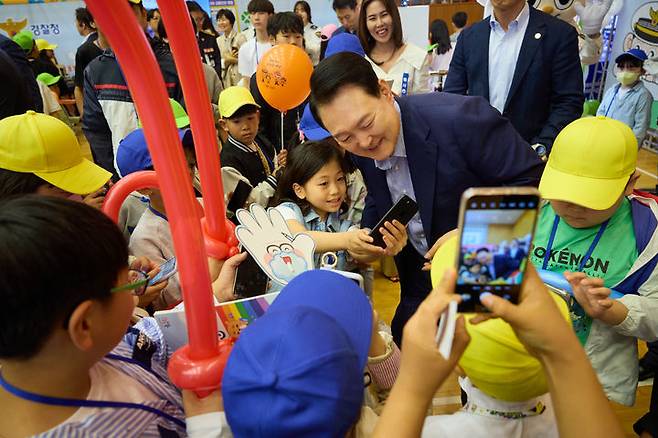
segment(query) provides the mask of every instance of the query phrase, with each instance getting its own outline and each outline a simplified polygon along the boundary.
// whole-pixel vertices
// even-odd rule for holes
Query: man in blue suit
[[[548,154],[555,138],[562,128],[581,116],[583,106],[583,78],[578,49],[578,35],[573,26],[528,6],[527,0],[491,0],[493,11],[492,15],[468,28],[463,30],[456,45],[443,92],[485,97],[504,117],[509,119],[521,136],[530,143],[540,156]]]
[[[392,205],[405,194],[416,200],[420,211],[408,224],[408,244],[396,258],[401,287],[401,299],[392,324],[394,338],[399,345],[404,325],[431,288],[428,272],[421,271],[428,250],[441,235],[457,227],[460,198],[464,190],[473,186],[538,185],[543,167],[541,160],[506,119],[502,117],[482,98],[436,93],[394,98],[385,82],[378,80],[368,61],[353,53],[340,53],[322,61],[315,69],[311,78],[311,106],[316,120],[320,121],[342,148],[349,152],[363,175],[368,191],[362,222],[362,227],[373,227]]]

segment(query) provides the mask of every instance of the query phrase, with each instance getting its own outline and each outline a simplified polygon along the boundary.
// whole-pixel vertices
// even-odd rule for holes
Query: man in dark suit
[[[505,117],[509,119],[521,136],[532,145],[539,155],[547,155],[555,138],[564,126],[581,116],[584,100],[582,71],[578,49],[578,35],[573,26],[528,6],[527,0],[492,0],[493,15],[462,31],[456,45],[443,91],[453,93],[484,97]]]
[[[402,328],[431,288],[428,272],[421,271],[428,249],[440,236],[457,227],[460,197],[465,189],[476,186],[537,185],[543,168],[542,163],[530,147],[518,134],[507,120],[502,117],[482,98],[436,93],[394,98],[385,82],[378,80],[368,61],[355,53],[340,53],[322,61],[316,68],[311,78],[311,106],[316,120],[320,121],[343,149],[347,150],[362,173],[368,190],[362,221],[362,227],[373,227],[393,204],[405,194],[416,200],[420,211],[408,224],[408,243],[396,258],[401,287],[401,300],[392,323],[394,338],[400,344]]]
[[[492,280],[501,279],[505,279],[519,268],[519,264],[514,262],[511,256],[504,254],[492,254],[488,248],[484,247],[476,251],[477,260],[482,266],[487,268],[487,271]]]

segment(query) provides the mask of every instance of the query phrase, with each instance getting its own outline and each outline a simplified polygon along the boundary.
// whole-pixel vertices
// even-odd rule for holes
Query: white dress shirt
[[[390,158],[380,161],[375,160],[375,166],[379,169],[385,171],[387,183],[393,204],[400,200],[405,194],[416,201],[410,170],[405,147],[402,123],[400,123],[400,130],[394,152]],[[413,246],[420,255],[424,255],[429,249],[420,216],[420,212],[417,212],[407,225],[408,237]],[[396,101],[395,106],[401,121],[400,108]]]
[[[507,99],[514,75],[517,62],[523,41],[528,25],[530,13],[527,2],[515,20],[509,23],[508,30],[504,30],[495,18],[493,12],[490,18],[491,33],[490,31],[488,64],[489,74],[489,103],[502,114],[504,110]]]

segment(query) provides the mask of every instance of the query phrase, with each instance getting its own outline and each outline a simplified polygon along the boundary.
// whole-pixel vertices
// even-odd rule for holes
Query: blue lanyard
[[[152,213],[158,217],[162,218],[163,219],[168,222],[168,218],[163,214],[156,210],[151,207],[150,203],[149,201],[148,208],[151,212]]]
[[[604,117],[608,117],[608,114],[610,110],[614,104],[615,99],[619,91],[620,87],[621,86],[618,86],[608,106],[604,115],[606,116]]]
[[[46,396],[22,390],[8,383],[0,372],[0,385],[3,389],[17,397],[37,403],[58,406],[76,407],[99,408],[128,409],[133,409],[145,411],[154,414],[174,423],[183,428],[187,427],[185,421],[179,419],[158,409],[144,405],[135,403],[77,399],[63,398]],[[109,358],[122,360],[126,362],[133,362],[115,355],[108,355]]]
[[[578,268],[578,272],[581,272],[585,266],[587,261],[592,255],[610,221],[608,220],[602,223],[594,239],[585,255],[581,261]],[[556,214],[552,229],[546,249],[542,267],[543,270],[547,270],[548,264],[550,259],[550,255],[560,221],[560,217]]]

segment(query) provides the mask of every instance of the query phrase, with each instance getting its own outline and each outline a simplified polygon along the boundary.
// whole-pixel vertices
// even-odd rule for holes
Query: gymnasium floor
[[[375,307],[381,319],[390,324],[392,318],[399,299],[399,283],[393,283],[376,270],[375,286],[373,296]],[[637,394],[636,405],[630,408],[613,403],[615,411],[621,422],[628,437],[636,437],[632,429],[633,423],[639,418],[646,413],[650,400],[652,380],[648,380],[640,383]],[[446,414],[454,412],[460,408],[460,394],[456,375],[452,375],[436,393],[433,403],[433,414]],[[642,173],[637,189],[655,188],[657,181],[658,154],[641,149],[638,160],[638,170]],[[640,343],[641,355],[645,350],[644,343]]]

